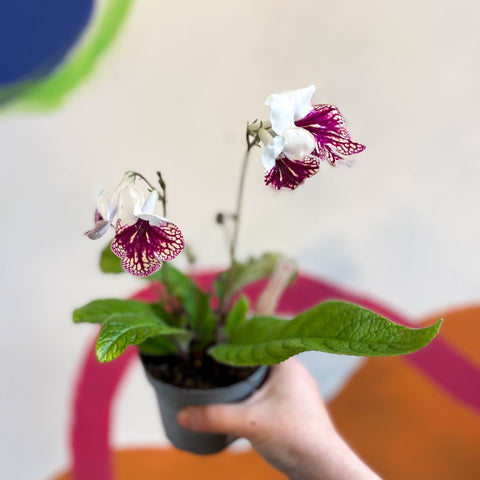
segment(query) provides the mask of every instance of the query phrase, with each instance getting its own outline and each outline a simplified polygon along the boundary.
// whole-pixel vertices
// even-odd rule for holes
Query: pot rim
[[[257,369],[246,379],[224,386],[219,387],[202,389],[194,388],[187,388],[174,385],[151,375],[143,359],[143,355],[139,353],[140,359],[144,367],[145,372],[149,380],[153,383],[162,384],[163,388],[178,392],[188,393],[200,396],[202,395],[210,395],[213,391],[218,393],[230,390],[244,384],[254,384],[256,391],[261,387],[268,377],[270,369],[270,365],[259,365]],[[256,383],[259,379],[260,381],[257,387]]]

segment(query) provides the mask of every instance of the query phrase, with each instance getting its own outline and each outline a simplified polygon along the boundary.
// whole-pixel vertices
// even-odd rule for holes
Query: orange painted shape
[[[480,473],[480,415],[448,395],[405,360],[399,357],[369,359],[329,406],[336,425],[347,441],[360,455],[369,464],[383,477],[390,480],[421,479],[449,480],[453,479],[478,480]],[[450,342],[468,359],[478,358],[478,345],[480,334],[479,308],[448,312],[440,334]]]
[[[480,306],[472,307],[449,311],[446,315],[433,316],[425,322],[426,326],[434,321],[442,316],[445,320],[442,325],[440,332],[441,337],[454,347],[474,365],[480,366]]]
[[[180,451],[176,449],[151,449],[127,449],[114,452],[115,480],[132,480],[136,479],[147,480],[227,480],[246,480],[250,479],[275,480],[287,480],[287,478],[268,464],[254,450],[238,453],[227,451],[220,454],[209,456],[199,456]],[[53,480],[74,480],[70,471]]]

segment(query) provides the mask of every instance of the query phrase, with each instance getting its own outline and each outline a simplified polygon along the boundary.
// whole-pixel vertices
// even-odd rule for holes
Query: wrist
[[[346,478],[358,480],[380,480],[380,477],[376,474],[361,460],[336,431],[328,436],[322,436],[322,438],[328,438],[328,443],[323,443],[318,441],[310,443],[307,447],[298,452],[297,459],[294,466],[285,472],[290,480],[343,480]]]

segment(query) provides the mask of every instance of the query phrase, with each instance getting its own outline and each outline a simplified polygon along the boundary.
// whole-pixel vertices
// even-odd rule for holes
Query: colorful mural
[[[74,0],[66,2],[59,0],[51,0],[40,2],[33,0],[19,0],[15,2],[1,2],[0,7],[0,71],[0,105],[15,101],[23,106],[38,109],[50,109],[60,106],[66,97],[92,73],[97,63],[116,37],[134,0],[110,0],[100,8],[91,0]]]

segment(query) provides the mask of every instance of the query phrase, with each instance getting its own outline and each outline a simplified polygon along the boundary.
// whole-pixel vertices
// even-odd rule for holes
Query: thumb
[[[238,437],[247,436],[245,417],[243,413],[243,406],[236,404],[229,405],[227,404],[216,404],[212,405],[187,407],[180,411],[177,417],[177,421],[181,426],[190,430],[211,433],[219,433],[231,435]]]

